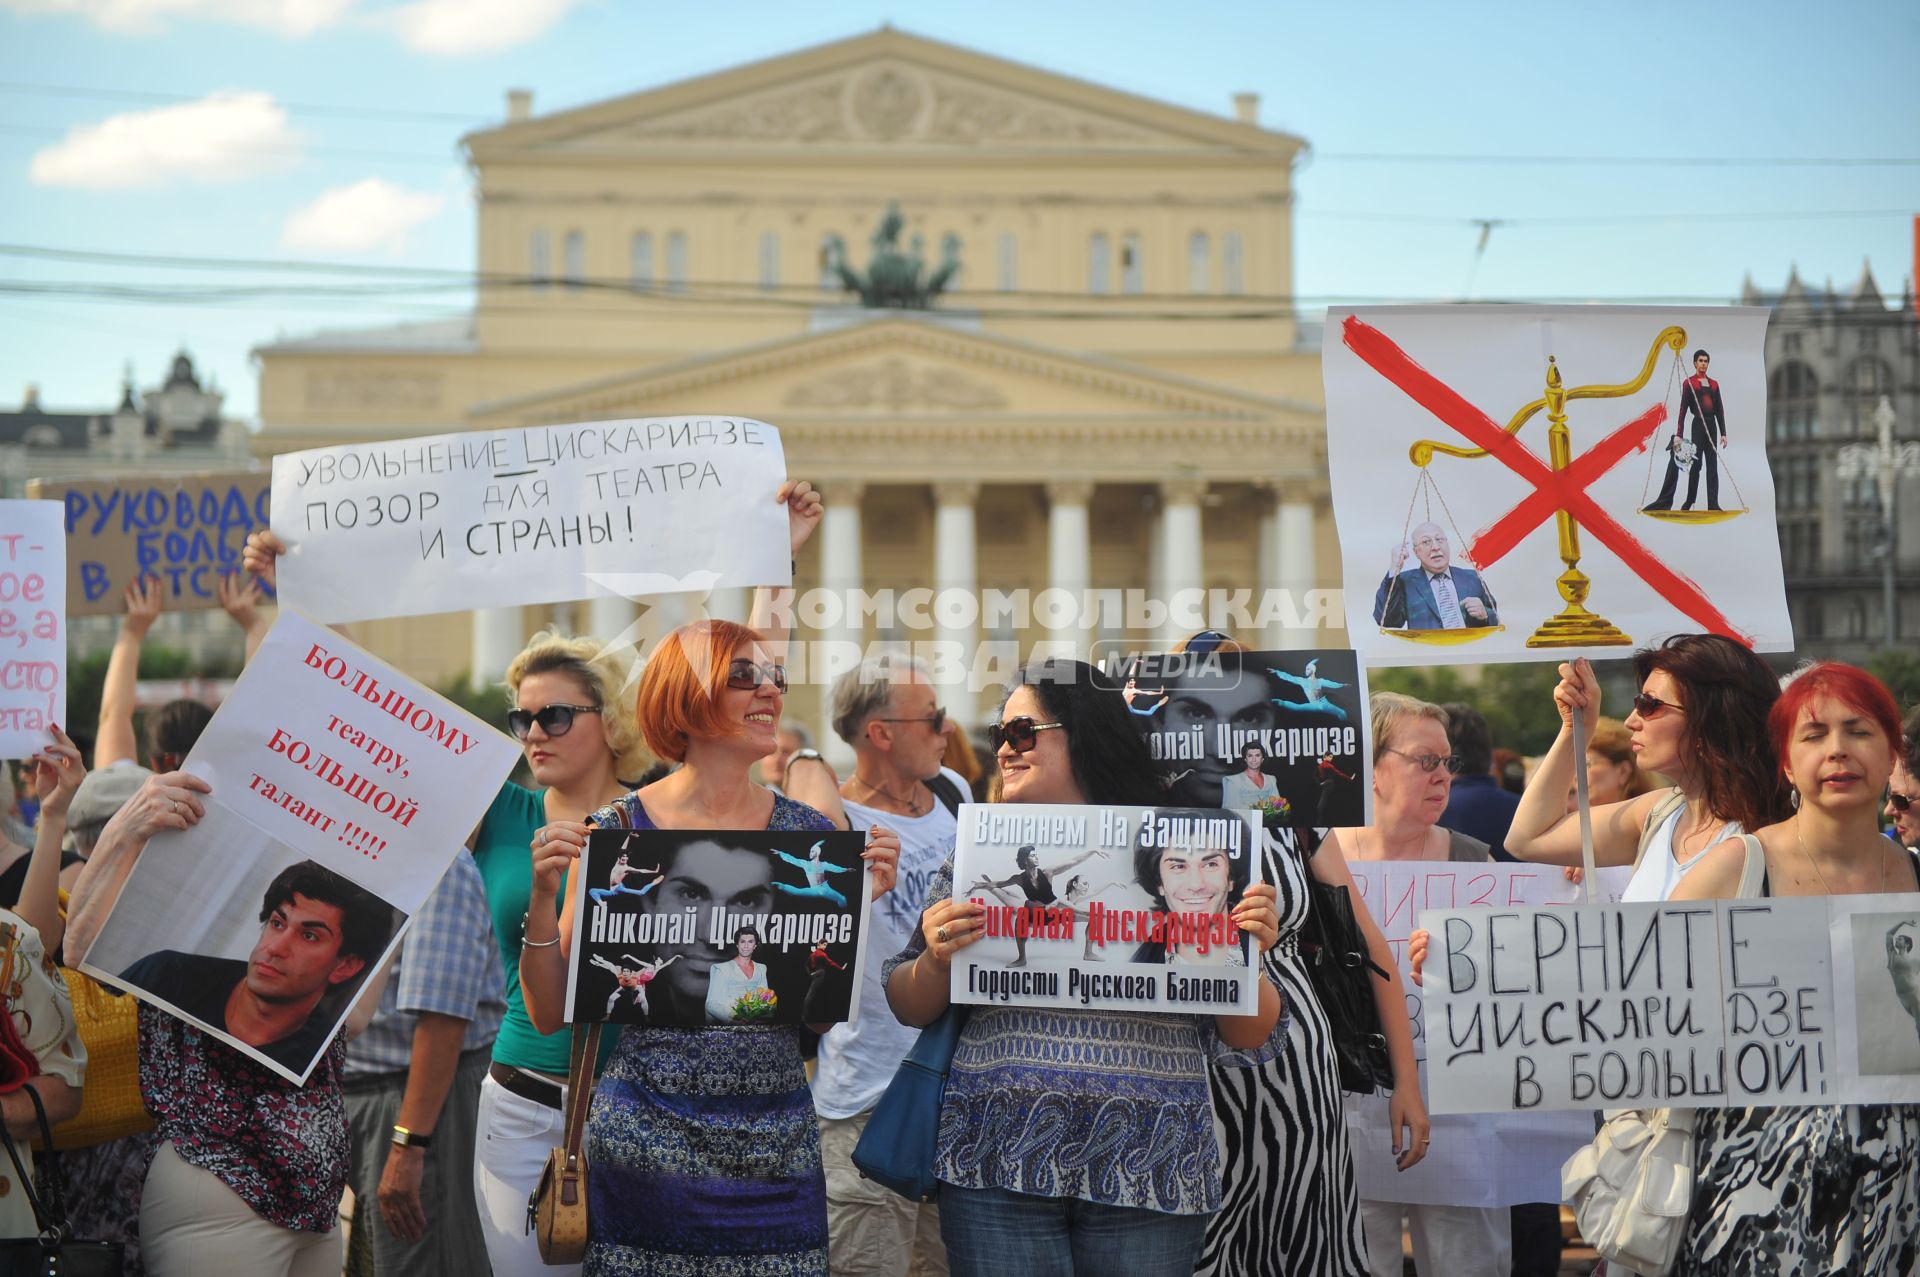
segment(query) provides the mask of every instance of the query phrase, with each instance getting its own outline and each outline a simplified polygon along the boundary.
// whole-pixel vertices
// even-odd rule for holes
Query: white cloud
[[[342,252],[359,252],[383,247],[396,254],[403,250],[408,233],[440,212],[446,201],[445,195],[409,190],[374,176],[352,184],[330,190],[289,216],[282,228],[281,242],[290,249]]]
[[[144,34],[162,30],[167,19],[209,20],[267,29],[288,36],[301,37],[340,22],[359,0],[0,0],[0,8],[28,15],[79,15],[104,30]]]
[[[195,102],[111,116],[99,124],[76,126],[60,141],[36,153],[30,165],[29,179],[41,186],[111,189],[155,185],[179,179],[207,183],[229,182],[291,163],[298,155],[302,138],[288,126],[286,111],[264,92],[221,92]]]
[[[468,56],[494,53],[535,40],[570,10],[576,0],[411,0],[378,20],[396,31],[405,45],[416,52],[445,56]]]

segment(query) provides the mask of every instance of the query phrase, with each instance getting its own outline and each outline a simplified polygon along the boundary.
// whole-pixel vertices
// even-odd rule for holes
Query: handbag
[[[150,1130],[155,1122],[142,1101],[139,1078],[138,1003],[134,997],[116,995],[94,979],[72,968],[59,968],[68,987],[74,1019],[87,1053],[87,1071],[80,1112],[54,1128],[61,1148],[69,1150],[84,1148]]]
[[[935,1200],[939,1186],[933,1167],[941,1109],[956,1044],[970,1013],[968,1006],[951,1005],[941,1017],[923,1029],[874,1108],[850,1157],[858,1173],[909,1199],[923,1202]]]
[[[540,1179],[528,1203],[527,1230],[533,1233],[543,1261],[550,1265],[571,1265],[583,1261],[588,1239],[587,1169],[583,1148],[585,1126],[591,1102],[601,1027],[598,1022],[573,1028],[562,1146],[551,1150]]]
[[[1372,961],[1346,886],[1324,884],[1307,872],[1311,906],[1300,932],[1299,945],[1306,977],[1330,1025],[1329,1036],[1342,1091],[1364,1094],[1392,1091],[1393,1066],[1380,1020],[1372,980],[1390,980],[1389,974]],[[1303,841],[1302,853],[1311,855]]]
[[[124,1244],[73,1239],[64,1201],[64,1189],[56,1158],[47,1158],[43,1191],[36,1191],[34,1177],[13,1136],[0,1123],[0,1131],[20,1185],[30,1203],[39,1232],[36,1237],[0,1239],[0,1277],[119,1277],[124,1268]],[[36,1088],[28,1084],[22,1088],[31,1098],[37,1117],[41,1140],[50,1154],[55,1150],[45,1110]]]

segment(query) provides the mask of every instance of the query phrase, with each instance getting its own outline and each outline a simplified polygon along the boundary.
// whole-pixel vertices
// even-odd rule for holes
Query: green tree
[[[1887,686],[1905,712],[1920,705],[1920,656],[1906,648],[1882,648],[1869,659],[1866,668]]]

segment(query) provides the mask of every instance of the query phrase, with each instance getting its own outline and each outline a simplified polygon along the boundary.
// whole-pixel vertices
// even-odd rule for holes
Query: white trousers
[[[508,1091],[490,1076],[482,1083],[478,1109],[478,1134],[474,1166],[474,1185],[484,1239],[494,1277],[580,1277],[581,1265],[547,1265],[541,1259],[535,1237],[526,1228],[528,1200],[537,1185],[550,1152],[561,1143],[565,1131],[562,1112]]]
[[[148,1272],[158,1277],[200,1277],[205,1274],[271,1274],[275,1277],[337,1277],[342,1268],[341,1230],[337,1225],[324,1234],[288,1229],[264,1219],[217,1176],[180,1158],[169,1141],[160,1145],[144,1183],[140,1212],[141,1257]]]
[[[1371,1277],[1401,1277],[1404,1270],[1402,1244],[1403,1219],[1411,1238],[1417,1272],[1423,1277],[1508,1277],[1513,1267],[1509,1209],[1407,1204],[1362,1200],[1361,1212]]]

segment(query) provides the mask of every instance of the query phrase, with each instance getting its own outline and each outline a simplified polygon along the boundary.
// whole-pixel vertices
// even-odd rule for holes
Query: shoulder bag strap
[[[36,1190],[30,1150],[23,1161],[19,1145],[0,1122],[0,1136],[4,1141],[22,1190],[26,1195],[42,1240],[63,1241],[70,1232],[57,1167],[50,1157],[45,1195]],[[20,1088],[28,1095],[34,1107],[45,1151],[50,1155],[55,1151],[45,1110],[36,1088],[29,1083]]]
[[[1637,870],[1645,856],[1649,846],[1661,826],[1674,811],[1685,804],[1685,796],[1678,788],[1674,788],[1664,797],[1655,803],[1648,816],[1641,835],[1632,868]]]
[[[591,1104],[602,1024],[596,1022],[589,1025],[575,1025],[573,1029],[563,1142],[566,1158],[571,1163],[578,1163],[582,1153],[585,1127]]]
[[[957,817],[959,807],[963,800],[958,787],[945,774],[937,774],[933,778],[925,782],[929,789],[950,812]]]

